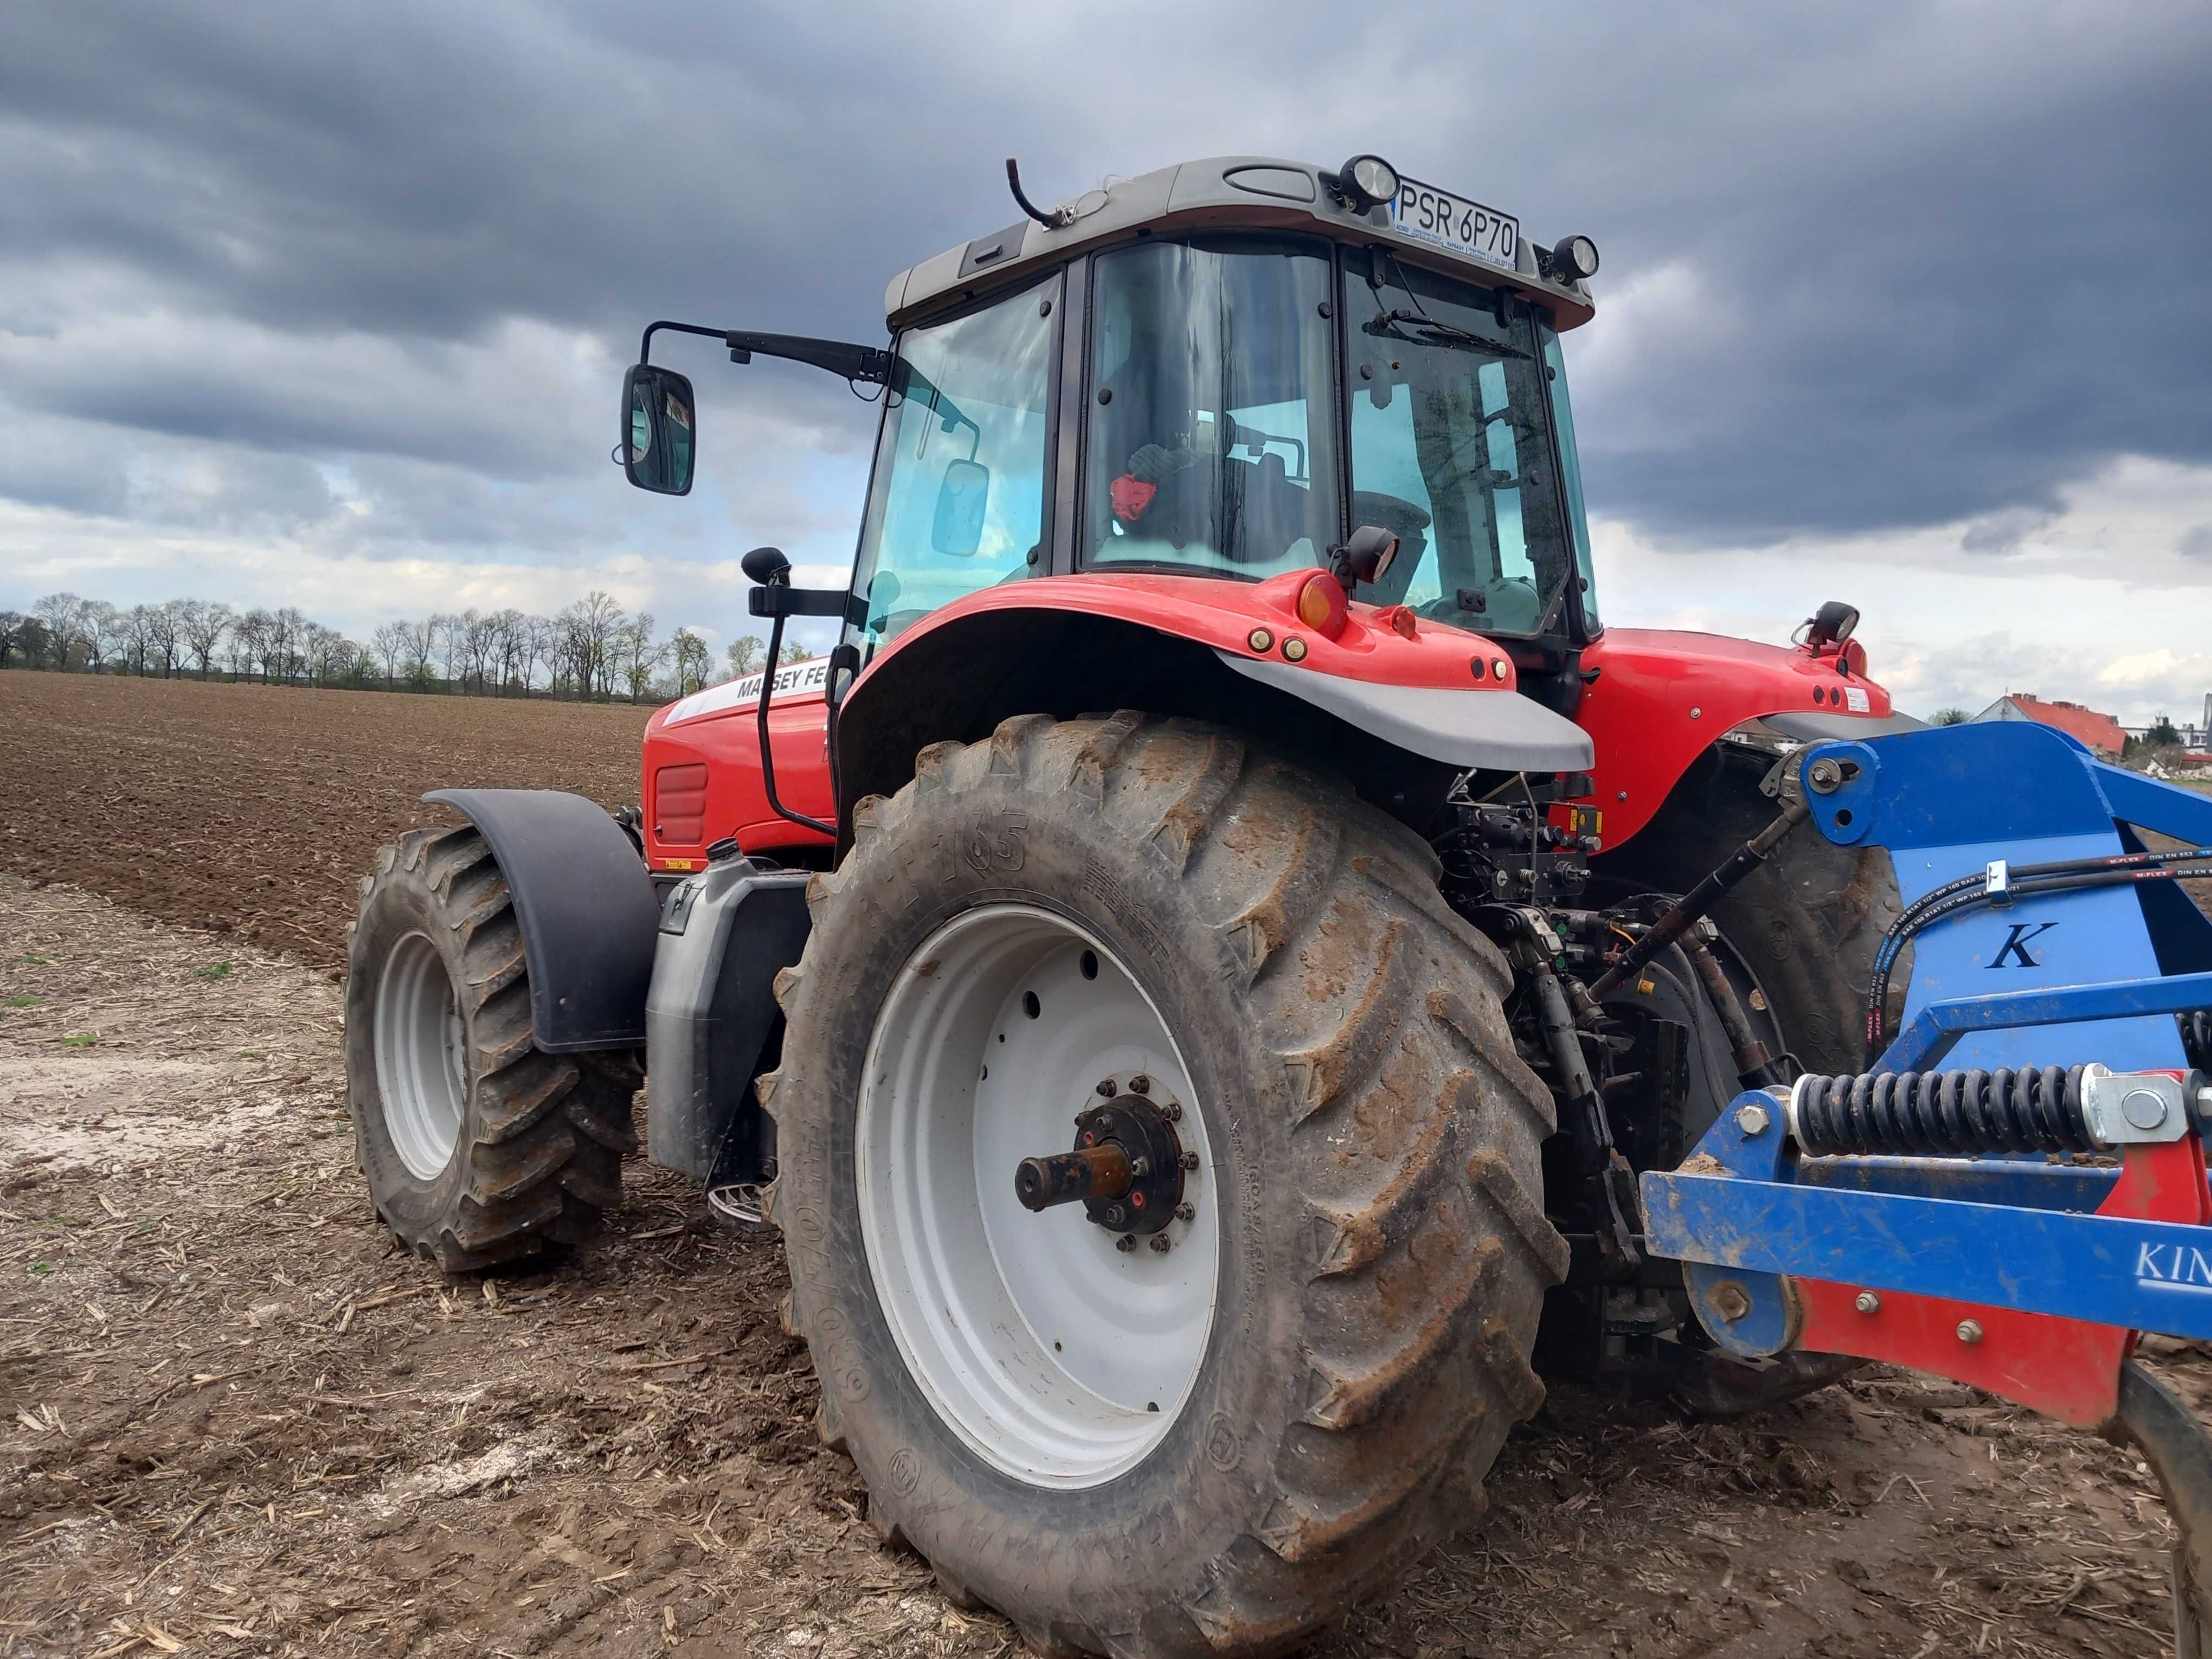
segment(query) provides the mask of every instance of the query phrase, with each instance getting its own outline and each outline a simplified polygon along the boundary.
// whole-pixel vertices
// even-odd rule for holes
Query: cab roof
[[[1299,162],[1256,156],[1230,156],[1182,162],[1131,179],[1117,179],[1063,205],[1073,222],[1055,228],[1024,216],[1000,230],[960,245],[893,276],[885,295],[886,319],[893,330],[1021,278],[1073,253],[1135,240],[1139,235],[1214,228],[1250,228],[1303,231],[1355,246],[1383,243],[1407,261],[1488,284],[1509,286],[1553,313],[1555,326],[1564,331],[1590,319],[1595,307],[1586,284],[1548,276],[1548,248],[1540,250],[1525,234],[1517,238],[1515,269],[1452,252],[1392,228],[1388,204],[1360,211],[1337,196],[1331,171]]]

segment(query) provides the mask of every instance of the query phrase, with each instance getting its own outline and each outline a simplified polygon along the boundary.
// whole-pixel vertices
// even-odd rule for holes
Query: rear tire
[[[1496,950],[1443,906],[1430,849],[1346,791],[1219,728],[1126,713],[1058,724],[1042,714],[1010,719],[984,744],[933,745],[898,795],[856,804],[852,853],[809,888],[814,927],[800,964],[778,981],[790,1036],[760,1094],[778,1123],[781,1174],[769,1195],[793,1274],[793,1314],[823,1381],[818,1431],[859,1463],[877,1528],[925,1554],[956,1603],[997,1606],[1037,1650],[1140,1659],[1273,1653],[1292,1645],[1480,1513],[1479,1485],[1509,1430],[1543,1398],[1528,1359],[1543,1291],[1565,1272],[1566,1248],[1542,1215],[1537,1146],[1553,1127],[1551,1099],[1515,1051],[1500,1009],[1510,972]],[[1202,1145],[1188,1252],[1212,1218],[1212,1303],[1158,1426],[1091,1387],[1074,1368],[1079,1323],[1049,1298],[996,1324],[945,1308],[946,1340],[1007,1376],[1010,1419],[1069,1401],[1119,1447],[1012,1472],[1041,1443],[994,1427],[912,1332],[939,1309],[906,1302],[939,1235],[923,1229],[885,1266],[884,1159],[872,1126],[896,1107],[908,1053],[943,1057],[923,1119],[967,1118],[970,1145],[988,1146],[983,1066],[1014,1065],[1028,1030],[1073,1048],[1070,1077],[1150,1051],[1092,1035],[1076,972],[1048,975],[1090,951],[1083,978],[1127,975],[1165,1033],[1147,1065],[1188,1103],[1185,1146]],[[1186,1256],[1122,1253],[1073,1206],[1011,1219],[951,1302],[1022,1279],[1004,1263],[1048,1253],[1090,1260],[1105,1289],[1125,1270],[1133,1302]],[[1013,1162],[939,1154],[944,1237],[1002,1209]],[[1036,958],[1004,970],[957,941],[998,917],[1027,917]],[[1030,986],[1071,1004],[1064,1028],[1042,1001],[1029,1013]],[[1078,1099],[1047,1103],[1064,1137]],[[954,1009],[998,1006],[979,1026]],[[914,1139],[905,1165],[939,1148]],[[912,1029],[934,1006],[940,1028]]]
[[[474,826],[412,831],[380,852],[374,873],[362,880],[361,907],[349,939],[345,1041],[349,1099],[359,1160],[378,1215],[404,1247],[452,1273],[477,1270],[588,1237],[620,1196],[620,1158],[635,1146],[629,1114],[641,1073],[629,1052],[550,1056],[534,1048],[530,985],[510,891],[488,846]]]

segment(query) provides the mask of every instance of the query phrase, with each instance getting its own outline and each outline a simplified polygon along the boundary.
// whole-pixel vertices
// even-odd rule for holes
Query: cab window
[[[1362,597],[1409,605],[1424,617],[1486,635],[1547,635],[1562,632],[1576,553],[1551,468],[1547,370],[1529,307],[1521,299],[1380,258],[1347,264],[1346,332],[1353,522],[1378,524],[1400,534],[1401,550],[1384,583]]]
[[[1100,256],[1095,263],[1088,475],[1084,498],[1084,559],[1088,565],[1139,565],[1259,577],[1317,563],[1338,535],[1329,256],[1321,243],[1243,238],[1223,244],[1145,242]]]
[[[902,333],[879,441],[872,494],[860,551],[854,591],[866,600],[865,617],[848,635],[866,656],[927,614],[981,587],[1027,575],[1042,557],[1048,420],[1055,337],[1058,276],[954,319]]]

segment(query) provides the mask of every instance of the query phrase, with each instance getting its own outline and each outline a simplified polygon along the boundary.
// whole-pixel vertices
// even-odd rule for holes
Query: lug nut
[[[1725,1322],[1733,1322],[1741,1320],[1751,1311],[1752,1304],[1748,1296],[1741,1285],[1733,1281],[1724,1281],[1715,1288],[1711,1294],[1711,1305]]]
[[[1881,1306],[1880,1297],[1871,1291],[1863,1291],[1856,1297],[1854,1304],[1857,1311],[1863,1315],[1873,1315],[1879,1312]]]
[[[1167,1118],[1172,1122],[1181,1121],[1184,1115],[1184,1109],[1178,1103],[1170,1102],[1162,1109]]]
[[[1111,1078],[1101,1080],[1095,1087],[1094,1092],[1101,1097],[1112,1098],[1117,1094],[1117,1085]]]
[[[1149,1095],[1151,1081],[1147,1074],[1138,1074],[1131,1078],[1128,1087],[1132,1092],[1138,1095]]]
[[[1117,1237],[1115,1248],[1121,1253],[1131,1253],[1136,1249],[1134,1235],[1125,1234]]]
[[[1175,1212],[1176,1218],[1186,1222],[1189,1222],[1194,1219],[1195,1214],[1194,1206],[1187,1202],[1177,1205]]]
[[[1195,1152],[1187,1152],[1182,1154],[1181,1162],[1182,1169],[1187,1171],[1196,1171],[1200,1166],[1200,1157]]]
[[[1965,1344],[1974,1345],[1982,1342],[1984,1334],[1983,1328],[1978,1321],[1970,1318],[1960,1322],[1956,1333],[1959,1340]]]
[[[1123,1224],[1127,1219],[1127,1212],[1123,1206],[1117,1203],[1108,1206],[1103,1213],[1104,1221],[1110,1226],[1118,1226]]]
[[[1172,1247],[1167,1237],[1162,1234],[1154,1234],[1150,1240],[1150,1249],[1155,1253],[1165,1255]]]

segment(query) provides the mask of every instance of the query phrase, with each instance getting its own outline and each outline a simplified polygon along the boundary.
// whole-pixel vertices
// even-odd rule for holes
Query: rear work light
[[[1317,571],[1309,577],[1299,591],[1294,609],[1302,624],[1333,641],[1342,634],[1348,620],[1347,598],[1343,587],[1328,571]]]

